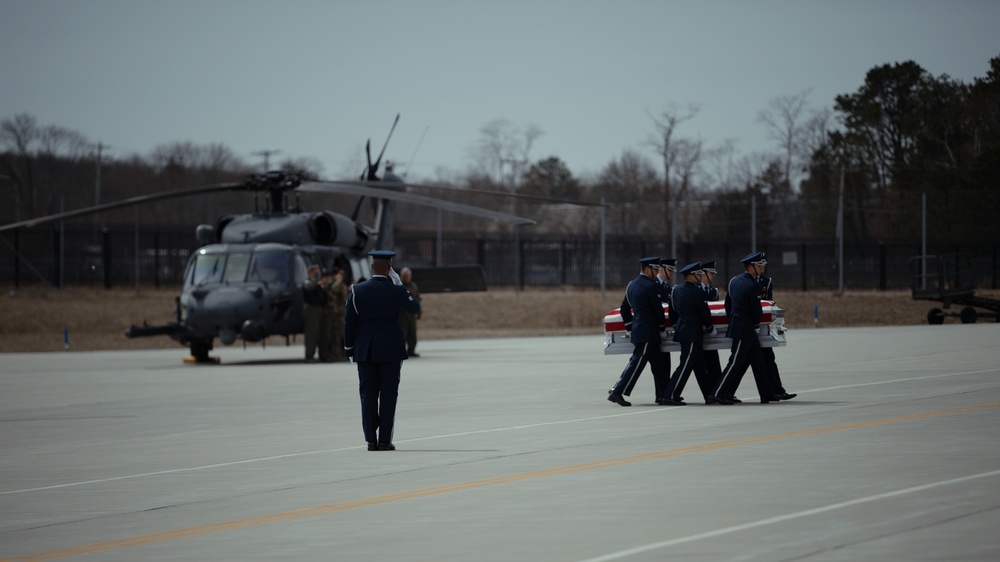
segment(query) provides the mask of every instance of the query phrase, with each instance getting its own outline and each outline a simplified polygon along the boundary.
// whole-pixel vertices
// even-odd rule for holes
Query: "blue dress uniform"
[[[684,405],[680,395],[692,371],[707,402],[715,390],[709,383],[702,347],[705,333],[711,333],[714,329],[710,311],[701,288],[688,278],[702,274],[700,261],[686,266],[679,271],[686,278],[684,283],[675,287],[672,293],[672,318],[676,314],[673,340],[681,344],[681,351],[679,364],[669,381],[665,398],[657,402],[662,405]]]
[[[783,400],[794,398],[798,394],[788,394],[782,384],[773,348],[765,347],[762,350],[765,365],[767,369],[770,385],[774,392],[774,397]],[[773,292],[772,279],[765,274],[760,274],[757,279],[760,291],[759,296],[761,300],[773,301]]]
[[[676,324],[676,319],[673,314],[672,297],[672,292],[673,288],[671,284],[674,274],[677,270],[676,265],[678,261],[674,258],[661,258],[659,274],[653,279],[660,283],[661,299],[662,303],[667,305],[671,324]],[[661,377],[654,377],[654,381],[663,381],[664,383],[669,380],[671,373],[671,358],[669,352],[663,352],[664,359],[661,365],[664,371]],[[666,388],[657,383],[655,390],[658,401],[666,397]]]
[[[755,276],[747,272],[733,277],[730,281],[725,302],[729,323],[726,336],[732,339],[731,354],[710,402],[725,404],[733,404],[729,397],[734,395],[748,367],[752,368],[756,385],[763,404],[772,401],[774,393],[770,387],[759,340],[758,333],[762,312],[759,296],[759,288]],[[760,251],[745,257],[741,262],[744,266],[766,263]]]
[[[355,285],[348,294],[345,313],[344,334],[345,354],[358,363],[359,383],[363,431],[370,450],[391,450],[394,420],[402,360],[407,358],[405,339],[399,324],[400,310],[415,315],[421,310],[419,304],[402,285],[397,285],[385,275],[373,275],[371,279]],[[388,251],[373,251],[368,254],[374,259],[390,260],[396,254]]]
[[[630,332],[634,350],[628,364],[613,387],[609,390],[608,400],[629,407],[630,403],[624,400],[623,395],[630,395],[645,365],[649,362],[657,390],[665,389],[669,372],[664,368],[665,354],[659,349],[662,342],[660,332],[665,328],[666,320],[662,304],[660,284],[651,277],[642,272],[637,278],[630,282],[620,308],[626,331]],[[640,260],[643,270],[649,266],[655,271],[660,267],[658,257],[651,257]]]
[[[707,380],[710,388],[714,390],[722,374],[721,364],[718,350],[703,350],[707,373]],[[705,280],[700,286],[706,301],[719,301],[719,289],[713,286],[712,287],[706,274]],[[715,267],[715,261],[702,261],[702,270],[708,273],[717,274]],[[711,391],[707,394],[711,396],[713,392]]]

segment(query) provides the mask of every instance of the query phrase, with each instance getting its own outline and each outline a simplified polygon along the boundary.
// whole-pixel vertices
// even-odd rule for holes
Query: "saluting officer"
[[[676,313],[673,340],[682,344],[679,364],[669,381],[665,397],[656,402],[661,405],[686,405],[680,396],[692,370],[707,403],[714,390],[709,381],[702,351],[703,335],[717,333],[712,321],[712,316],[699,284],[703,272],[701,262],[694,262],[681,269],[680,273],[684,279],[683,283],[673,288],[671,305],[672,309],[672,318]]]
[[[782,384],[773,348],[769,347],[762,347],[762,353],[764,358],[764,362],[768,373],[770,384],[774,392],[773,398],[776,400],[788,400],[797,396],[797,394],[789,394],[784,388]],[[759,296],[761,300],[773,301],[773,292],[772,279],[762,271],[757,279],[760,290]]]
[[[369,252],[373,274],[371,279],[353,286],[348,294],[345,313],[344,334],[345,355],[358,363],[358,369],[363,431],[369,451],[395,450],[392,439],[402,360],[407,359],[406,344],[398,321],[401,310],[416,315],[420,310],[419,304],[408,292],[391,266],[391,260],[395,255],[394,251],[376,250]]]
[[[705,273],[701,276],[700,283],[700,287],[704,295],[705,300],[709,302],[720,300],[719,289],[712,284],[717,274],[716,263],[714,260],[702,261],[702,271]],[[703,350],[708,379],[713,390],[721,377],[722,369],[718,350],[713,349],[709,350]],[[735,396],[729,396],[730,400],[736,401]]]
[[[660,284],[654,280],[660,267],[660,257],[648,257],[640,260],[640,274],[628,284],[620,309],[626,331],[630,332],[634,350],[626,367],[613,387],[609,391],[608,400],[623,406],[632,405],[622,397],[629,396],[646,364],[650,364],[657,392],[665,389],[669,374],[664,364],[666,354],[661,351],[661,332],[665,327],[666,320],[662,304]],[[659,393],[656,398],[663,398]]]
[[[762,404],[774,401],[773,392],[769,384],[758,335],[762,313],[758,285],[756,279],[766,262],[762,253],[754,252],[742,259],[745,272],[734,277],[730,280],[725,301],[726,310],[729,321],[726,336],[732,339],[731,352],[728,363],[709,402],[721,404],[734,404],[729,397],[734,395],[748,367],[752,368],[756,384]]]

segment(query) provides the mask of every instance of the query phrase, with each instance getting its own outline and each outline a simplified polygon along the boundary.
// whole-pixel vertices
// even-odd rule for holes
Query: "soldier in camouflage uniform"
[[[345,315],[345,307],[349,289],[344,280],[344,272],[342,268],[335,266],[332,279],[327,288],[328,299],[327,308],[329,316],[330,334],[330,348],[329,361],[344,361],[343,346],[343,334]]]
[[[309,265],[307,278],[303,284],[303,311],[304,325],[305,361],[314,361],[317,349],[320,349],[320,360],[327,354],[320,345],[322,319],[326,305],[326,295],[321,286],[321,273],[318,265]]]

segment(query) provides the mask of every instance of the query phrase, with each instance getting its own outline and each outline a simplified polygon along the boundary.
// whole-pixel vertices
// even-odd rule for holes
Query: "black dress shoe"
[[[631,403],[625,400],[621,394],[615,393],[610,393],[607,399],[612,402],[624,407],[631,406]]]
[[[666,399],[657,399],[656,402],[659,405],[667,405],[682,406],[687,404],[684,401],[680,400]]]
[[[710,396],[706,398],[706,404],[730,405],[735,404],[729,398],[720,396]]]
[[[375,442],[367,442],[367,450],[370,451],[377,451],[378,449],[378,444]]]
[[[767,404],[771,402],[777,402],[781,399],[777,396],[773,396],[765,397],[762,396],[760,400],[761,404]]]
[[[784,393],[780,395],[780,399],[783,400],[789,400],[796,397],[798,395],[794,393],[788,394],[790,393]]]
[[[738,399],[735,395],[731,395],[727,397],[729,400],[735,404],[736,403],[742,403],[742,400]]]
[[[377,448],[378,446],[377,450],[382,451],[392,451],[396,450],[395,446],[391,443],[389,443],[379,442]]]

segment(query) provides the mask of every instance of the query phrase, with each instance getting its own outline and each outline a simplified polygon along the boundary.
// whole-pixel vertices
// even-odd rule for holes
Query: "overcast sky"
[[[156,145],[183,141],[224,144],[249,162],[261,162],[255,151],[281,150],[273,159],[311,157],[322,163],[327,179],[355,175],[368,137],[377,153],[397,111],[402,115],[386,156],[404,165],[414,158],[408,177],[429,178],[440,167],[458,172],[472,165],[470,153],[486,123],[503,117],[519,127],[535,126],[543,131],[531,154],[533,161],[557,155],[577,177],[595,173],[628,148],[655,155],[645,143],[655,130],[650,117],[674,105],[698,104],[699,115],[680,126],[678,136],[702,139],[709,148],[732,138],[741,154],[774,149],[756,115],[774,98],[809,90],[809,107],[832,107],[835,95],[855,92],[875,65],[913,60],[934,75],[945,74],[967,82],[986,74],[989,59],[1000,55],[1000,3],[994,0],[682,1],[499,1],[169,0],[0,0],[0,120],[26,111],[42,124],[63,126],[111,146],[112,155],[146,154]]]

